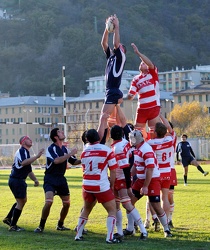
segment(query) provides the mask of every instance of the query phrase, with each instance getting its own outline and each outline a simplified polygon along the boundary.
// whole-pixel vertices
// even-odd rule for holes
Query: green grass
[[[134,236],[126,238],[121,245],[108,245],[105,243],[106,231],[106,213],[101,204],[97,204],[92,213],[86,226],[89,231],[83,242],[74,242],[75,233],[73,230],[77,223],[77,220],[83,203],[81,193],[81,183],[82,169],[73,169],[67,170],[66,175],[70,187],[71,195],[71,208],[64,224],[71,228],[71,231],[64,232],[56,231],[55,228],[60,213],[61,203],[59,197],[56,196],[47,221],[45,230],[43,234],[36,234],[32,231],[38,226],[44,201],[44,193],[42,187],[44,170],[33,170],[42,184],[38,187],[33,187],[33,183],[28,179],[28,199],[18,223],[19,226],[23,227],[27,230],[23,232],[8,232],[8,228],[2,221],[15,200],[9,188],[7,183],[10,170],[0,170],[0,249],[16,250],[23,249],[37,250],[42,249],[73,249],[71,250],[93,249],[102,250],[115,249],[132,250],[136,249],[147,250],[163,250],[167,249],[176,250],[210,250],[210,244],[210,176],[205,177],[192,166],[189,167],[188,187],[184,187],[182,177],[182,166],[176,166],[179,184],[175,190],[175,212],[173,217],[173,221],[175,228],[173,231],[173,238],[163,238],[163,232],[154,232],[153,229],[149,229],[149,237],[147,241],[138,241],[139,233]],[[143,197],[136,206],[144,220],[145,217],[145,207],[146,197]],[[123,209],[123,225],[126,225],[126,219],[125,212]],[[205,164],[204,169],[210,171],[210,166]]]

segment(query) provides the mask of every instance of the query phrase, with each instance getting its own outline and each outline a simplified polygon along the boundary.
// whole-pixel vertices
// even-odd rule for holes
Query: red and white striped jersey
[[[138,178],[141,179],[145,179],[146,177],[146,169],[151,168],[153,168],[153,171],[152,178],[156,178],[160,176],[160,172],[159,171],[156,157],[154,152],[152,148],[147,142],[143,142],[143,143],[140,147],[135,150],[134,151],[134,165],[136,169],[136,173]]]
[[[173,145],[175,138],[173,133],[172,135],[168,135],[163,138],[156,138],[148,140],[148,145],[149,143],[152,147],[156,155],[159,167],[160,173],[161,173],[161,177],[166,177],[170,176],[171,170],[171,165],[173,150]]]
[[[131,84],[128,94],[134,95],[138,92],[138,108],[143,109],[154,108],[152,107],[160,106],[160,92],[159,87],[158,70],[156,66],[154,69],[149,69],[147,74],[140,73],[140,74],[135,76],[132,81]]]
[[[129,142],[125,139],[120,140],[116,141],[111,145],[111,146],[118,164],[118,167],[116,171],[116,179],[122,180],[120,179],[125,179],[124,172],[123,173],[123,168],[129,167],[129,157],[130,151],[129,151],[131,147]]]
[[[110,183],[108,179],[108,167],[111,171],[112,170],[117,168],[117,163],[114,154],[111,149],[105,145],[97,143],[95,144],[88,144],[86,148],[84,150],[81,155],[81,161],[83,169],[83,186],[84,190],[88,192],[97,193],[104,192],[110,189]]]

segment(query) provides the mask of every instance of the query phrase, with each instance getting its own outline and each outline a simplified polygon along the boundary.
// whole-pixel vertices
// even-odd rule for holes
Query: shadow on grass
[[[99,232],[88,231],[88,234],[84,236],[84,241],[80,241],[78,242],[74,240],[76,234],[74,230],[67,231],[63,231],[63,232],[50,229],[46,227],[45,232],[38,234],[32,231],[36,228],[29,227],[25,227],[26,231],[20,232],[8,232],[7,228],[1,225],[0,226],[0,231],[1,249],[17,249],[15,250],[24,249],[54,249],[89,250],[119,249],[128,250],[135,250],[139,249],[144,250],[163,250],[167,249],[176,250],[210,250],[210,243],[207,235],[203,235],[203,233],[195,232],[191,232],[182,228],[179,228],[173,231],[173,238],[164,238],[163,232],[153,232],[149,231],[149,238],[145,241],[139,241],[139,232],[134,236],[129,236],[124,239],[122,243],[118,244],[117,246],[111,245],[106,244],[106,235]],[[202,239],[206,238],[206,240]]]

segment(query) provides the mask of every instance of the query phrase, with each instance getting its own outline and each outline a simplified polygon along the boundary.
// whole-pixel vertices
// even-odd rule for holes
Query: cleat
[[[168,224],[169,228],[169,229],[174,228],[172,221],[171,219]]]
[[[124,236],[134,235],[134,233],[135,235],[134,230],[130,231],[126,229],[123,229],[123,232]]]
[[[187,183],[184,183],[184,186],[187,186]]]
[[[124,237],[124,235],[120,235],[119,233],[115,233],[114,236],[115,239],[118,239],[122,241],[122,240]]]
[[[87,234],[88,230],[84,228],[82,234],[85,235]],[[77,232],[77,225],[74,229],[75,232]]]
[[[75,237],[75,241],[83,241],[84,240],[83,236],[79,237]]]
[[[150,225],[150,221],[149,220],[145,220],[144,225],[145,228],[148,229],[149,229]]]
[[[56,229],[57,230],[62,231],[66,231],[71,229],[64,226],[60,226],[62,227],[57,226]]]
[[[146,240],[148,237],[148,233],[141,233],[140,238],[139,236],[139,240]]]
[[[164,236],[167,237],[172,237],[172,235],[170,231],[168,230],[167,229],[164,233]]]
[[[21,231],[25,231],[25,229],[20,227],[16,225],[14,226],[12,226],[7,230],[11,232],[13,231],[20,232]]]
[[[42,233],[44,229],[40,228],[42,227],[38,227],[33,231],[36,233]]]
[[[119,239],[114,238],[111,240],[106,240],[106,243],[109,244],[117,244],[123,242]]]
[[[11,223],[11,219],[7,218],[4,218],[3,221],[3,223],[7,224],[9,227]]]
[[[210,173],[206,171],[206,172],[203,173],[204,176],[206,176]]]
[[[154,226],[154,231],[156,231],[156,232],[160,231],[160,223],[158,219],[156,219],[158,218],[154,219],[154,221],[152,225]]]

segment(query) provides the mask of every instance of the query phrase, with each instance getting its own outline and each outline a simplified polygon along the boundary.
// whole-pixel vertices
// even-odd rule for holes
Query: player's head
[[[32,141],[29,136],[22,136],[19,140],[20,145],[25,146],[26,145],[28,147],[32,146]]]
[[[100,140],[100,138],[98,132],[94,129],[89,129],[88,131],[87,129],[86,135],[87,141],[92,144],[93,143],[101,141]]]
[[[156,133],[158,138],[162,138],[166,135],[167,131],[167,128],[163,123],[159,122],[155,124],[155,133]]]
[[[142,61],[139,66],[139,71],[145,73],[149,70],[147,69],[149,69],[147,64],[143,61]]]
[[[186,141],[188,137],[187,134],[182,134],[181,136],[181,140],[184,141]]]
[[[58,136],[57,131],[58,133],[59,128],[55,128],[53,129],[52,129],[50,133],[50,137],[53,142],[56,142],[55,136]]]
[[[136,129],[132,131],[129,133],[129,140],[131,145],[134,146],[135,146],[143,142],[144,140],[143,136],[140,130],[136,130]]]
[[[112,126],[110,131],[110,135],[113,140],[121,140],[123,136],[123,132],[122,127],[118,126],[119,125],[115,125],[113,126]]]

